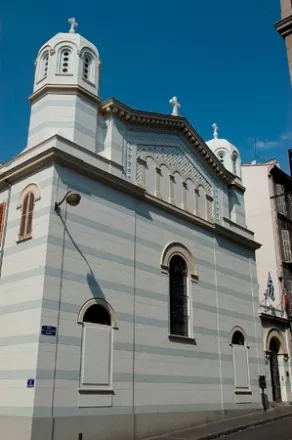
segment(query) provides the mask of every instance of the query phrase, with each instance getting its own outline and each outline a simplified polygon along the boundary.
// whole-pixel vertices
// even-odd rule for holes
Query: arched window
[[[187,265],[184,259],[179,255],[174,255],[171,259],[169,265],[169,277],[170,299],[170,331],[171,335],[185,336],[189,336],[189,322],[188,303],[188,299],[187,276],[188,276]]]
[[[33,223],[33,217],[35,205],[35,202],[40,199],[41,195],[38,186],[34,184],[30,184],[23,190],[20,196],[17,207],[19,209],[21,209],[21,216],[19,233],[18,242],[32,237]]]
[[[104,299],[92,299],[83,305],[79,313],[78,319],[78,323],[82,325],[82,342],[81,363],[80,390],[89,390],[99,392],[111,391],[112,385],[112,325],[116,326],[115,314],[109,304]]]
[[[235,329],[231,337],[231,341],[233,360],[234,376],[235,392],[245,392],[250,394],[250,379],[249,374],[248,353],[247,348],[246,339],[243,332],[239,329]]]
[[[35,202],[34,194],[32,192],[28,192],[24,199],[22,210],[19,237],[20,240],[31,237],[32,229],[33,212],[34,208]]]
[[[244,346],[245,344],[245,339],[243,334],[239,331],[235,331],[232,338],[232,344],[235,345],[239,345]]]
[[[58,64],[58,72],[64,74],[72,73],[71,72],[71,64],[72,52],[71,48],[70,48],[66,47],[68,48],[63,48],[60,50]]]
[[[93,58],[91,54],[87,52],[84,52],[83,57],[83,70],[82,74],[83,78],[93,83],[95,83],[94,74],[94,62]]]
[[[49,56],[49,51],[45,51],[42,55],[40,60],[39,69],[39,76],[38,74],[39,80],[40,80],[46,77],[47,77],[48,70]]]
[[[105,325],[110,326],[111,324],[111,318],[109,312],[102,306],[98,304],[94,304],[86,310],[86,311],[83,318],[83,322]]]

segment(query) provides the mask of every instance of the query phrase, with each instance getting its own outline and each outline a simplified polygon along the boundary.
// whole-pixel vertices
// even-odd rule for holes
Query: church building
[[[70,32],[57,34],[40,48],[36,61],[27,144],[19,154],[0,167],[0,237],[1,241],[0,274],[0,372],[1,376],[0,407],[1,432],[5,434],[5,440],[139,440],[162,433],[262,408],[258,378],[269,370],[264,358],[261,324],[258,315],[259,302],[255,252],[260,246],[246,225],[240,153],[229,141],[218,138],[218,126],[214,125],[214,137],[206,144],[188,120],[179,114],[180,106],[176,97],[170,100],[172,115],[133,109],[116,99],[100,100],[100,57],[96,46],[76,32],[77,21],[70,19]]]

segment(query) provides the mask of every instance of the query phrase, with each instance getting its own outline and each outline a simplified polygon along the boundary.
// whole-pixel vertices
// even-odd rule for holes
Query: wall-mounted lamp
[[[80,203],[81,197],[82,196],[78,193],[72,191],[68,191],[65,195],[60,202],[55,202],[55,204],[54,208],[56,212],[59,212],[60,208],[60,207],[64,201],[71,206],[76,206]]]
[[[288,353],[284,353],[284,362],[288,362],[289,358],[289,357]]]

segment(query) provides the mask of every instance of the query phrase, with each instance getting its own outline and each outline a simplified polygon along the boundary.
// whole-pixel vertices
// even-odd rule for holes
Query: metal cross
[[[73,17],[71,18],[69,18],[68,21],[71,26],[69,32],[70,33],[75,33],[75,29],[78,25],[78,23],[77,23],[75,18]]]
[[[213,130],[214,130],[213,135],[214,139],[217,139],[218,137],[218,128],[219,128],[217,124],[215,122],[212,126]]]
[[[177,97],[175,95],[169,102],[173,107],[172,115],[174,116],[178,116],[179,115],[178,110],[181,106],[178,101]]]

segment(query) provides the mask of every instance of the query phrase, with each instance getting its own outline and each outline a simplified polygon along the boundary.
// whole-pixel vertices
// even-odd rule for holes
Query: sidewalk
[[[267,412],[261,411],[238,417],[226,419],[220,421],[181,430],[150,438],[147,440],[209,440],[217,438],[223,435],[225,435],[255,426],[261,425],[284,418],[291,417],[292,415],[292,406],[282,406],[277,408],[266,411]]]

